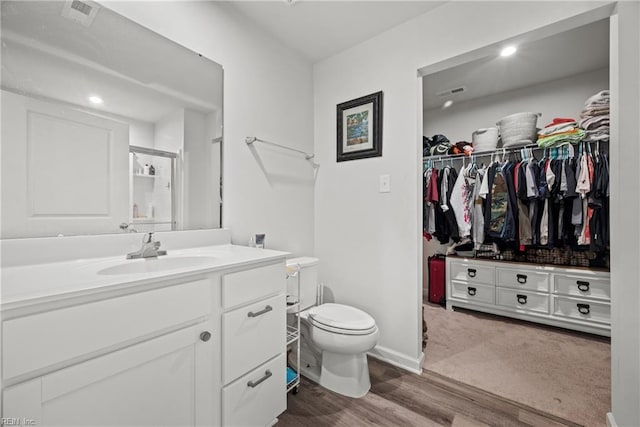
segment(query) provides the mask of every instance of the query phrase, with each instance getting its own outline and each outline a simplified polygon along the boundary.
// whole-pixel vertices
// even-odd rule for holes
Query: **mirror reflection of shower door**
[[[130,230],[141,232],[172,231],[176,229],[175,207],[176,195],[176,153],[169,152],[141,147],[130,146]]]

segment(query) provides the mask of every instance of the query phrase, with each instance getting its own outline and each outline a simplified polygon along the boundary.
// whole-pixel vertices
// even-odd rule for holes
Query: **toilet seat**
[[[376,331],[377,329],[374,319],[367,313],[354,307],[340,304],[330,303],[326,303],[319,306],[315,306],[308,310],[307,318],[312,325],[329,332],[347,335],[367,335]]]

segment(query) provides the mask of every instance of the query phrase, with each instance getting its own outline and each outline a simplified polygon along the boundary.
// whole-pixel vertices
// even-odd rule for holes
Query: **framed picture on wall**
[[[382,156],[382,121],[383,91],[375,93],[342,103],[337,105],[337,162],[373,157]]]

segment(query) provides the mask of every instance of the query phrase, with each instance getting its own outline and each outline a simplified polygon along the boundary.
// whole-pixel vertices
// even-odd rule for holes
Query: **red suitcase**
[[[445,257],[442,255],[437,255],[428,258],[429,280],[429,284],[428,301],[434,303],[444,305],[445,303],[445,280],[446,276],[445,267]]]

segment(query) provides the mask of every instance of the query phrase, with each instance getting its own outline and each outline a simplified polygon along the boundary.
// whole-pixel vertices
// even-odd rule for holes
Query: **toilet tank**
[[[300,309],[301,311],[316,304],[316,300],[318,281],[318,273],[319,259],[310,257],[300,257],[287,259],[287,268],[288,276],[294,273],[299,266],[299,272],[297,277],[287,277],[287,295],[298,295],[298,279],[300,282]]]

